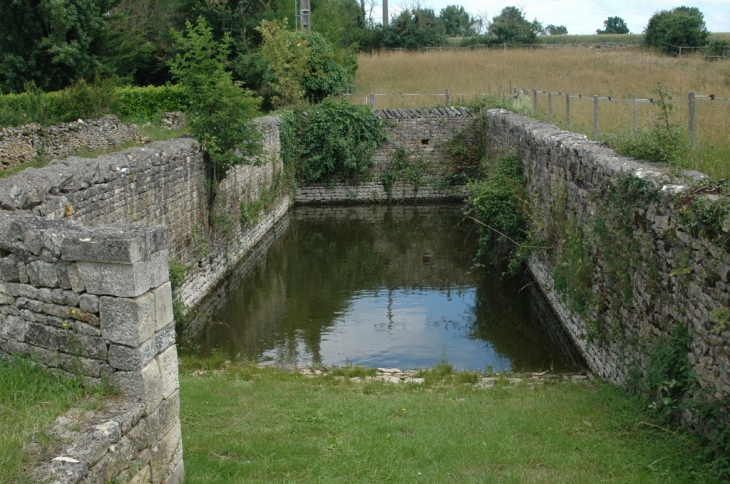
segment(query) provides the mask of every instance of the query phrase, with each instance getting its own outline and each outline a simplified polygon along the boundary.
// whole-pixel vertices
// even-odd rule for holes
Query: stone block
[[[154,336],[155,346],[156,350],[156,354],[161,352],[165,350],[175,343],[176,339],[175,323],[173,322],[162,329],[156,332]]]
[[[79,306],[82,311],[92,313],[99,313],[99,297],[91,294],[82,294],[79,298]]]
[[[127,265],[146,260],[154,254],[167,248],[167,233],[165,227],[161,226],[107,226],[87,230],[88,232],[79,237],[66,237],[62,244],[62,260],[123,264]]]
[[[26,284],[6,283],[4,286],[4,290],[9,296],[16,297],[23,297],[31,299],[36,299],[38,291],[38,289],[31,285]]]
[[[173,321],[173,312],[172,301],[173,301],[170,281],[165,283],[153,290],[155,298],[156,316],[156,330],[161,330]]]
[[[13,339],[19,341],[24,341],[30,324],[23,317],[11,315],[8,315],[7,317],[0,319],[0,337],[7,339]]]
[[[169,275],[167,263],[167,251],[162,251],[152,255],[149,259],[136,262],[131,264],[85,262],[78,262],[77,264],[80,276],[88,293],[99,295],[108,295],[122,297],[134,297],[144,293],[151,288],[159,286],[169,279]]]
[[[65,340],[65,336],[63,330],[46,326],[41,324],[33,323],[29,323],[25,338],[27,343],[44,348],[59,351]]]
[[[160,353],[156,358],[161,371],[163,397],[167,398],[179,388],[179,381],[178,360],[176,346],[174,345]]]
[[[76,306],[79,304],[80,298],[78,294],[73,291],[65,290],[61,289],[57,289],[52,291],[52,300],[54,303],[69,306]]]
[[[151,413],[148,417],[144,419],[146,423],[146,446],[152,447],[179,423],[179,413],[180,403],[179,392],[175,392],[168,398],[162,401],[155,411]]]
[[[165,484],[183,484],[185,479],[184,461],[181,459],[169,477],[166,477]]]
[[[92,465],[99,461],[104,455],[110,445],[118,441],[122,437],[121,430],[117,422],[110,420],[91,427],[88,431],[79,433],[75,438],[73,443],[66,448],[64,453],[80,461],[84,462],[88,465]]]
[[[52,294],[53,294],[51,289],[47,288],[42,288],[38,290],[37,295],[37,299],[44,302],[49,303],[53,302]]]
[[[19,281],[18,265],[18,261],[16,257],[12,254],[4,258],[0,259],[0,281],[13,282]]]
[[[84,462],[78,460],[68,456],[59,456],[51,460],[51,475],[54,480],[53,483],[59,482],[63,484],[70,483],[77,483],[88,473],[88,465]]]
[[[99,302],[102,336],[109,341],[132,347],[137,347],[154,335],[156,322],[155,301],[153,294],[149,292],[138,297],[130,298],[101,297]]]
[[[116,369],[125,370],[138,370],[145,366],[148,362],[154,358],[157,353],[154,338],[150,338],[137,347],[132,347],[113,344],[109,345],[109,364]]]
[[[142,370],[132,371],[118,371],[111,375],[109,379],[111,384],[120,390],[124,396],[131,398],[141,398],[145,406],[145,414],[148,415],[156,409],[162,400],[162,384],[160,371],[156,361],[153,358]]]
[[[85,291],[85,286],[81,277],[79,273],[78,266],[75,262],[66,266],[66,271],[69,282],[71,288],[74,292],[81,293]]]
[[[35,346],[28,346],[29,354],[33,360],[41,363],[47,367],[52,367],[50,368],[58,367],[60,363],[60,356],[58,351],[50,350]]]
[[[181,461],[182,463],[182,447],[181,428],[179,423],[171,430],[155,445],[151,449],[151,460],[150,462],[152,482],[156,483],[161,482],[171,476]]]
[[[32,285],[35,286],[42,286],[54,288],[59,286],[59,279],[56,270],[55,265],[51,263],[42,261],[35,261],[26,265],[28,276]]]

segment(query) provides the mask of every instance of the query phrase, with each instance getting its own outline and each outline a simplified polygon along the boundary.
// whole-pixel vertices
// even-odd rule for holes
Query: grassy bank
[[[29,481],[24,471],[32,467],[34,456],[23,447],[33,441],[43,446],[51,443],[43,430],[57,418],[97,390],[84,388],[78,381],[52,374],[42,368],[23,359],[16,359],[13,363],[0,359],[0,484],[16,484]]]
[[[346,369],[310,379],[298,373],[238,364],[218,371],[200,370],[188,362],[181,369],[181,416],[185,449],[186,483],[291,482],[468,482],[543,483],[628,482],[715,482],[702,467],[696,446],[685,438],[646,424],[648,418],[634,403],[612,386],[597,382],[550,379],[539,382],[528,379],[518,383],[505,378],[483,384],[475,374],[451,374],[444,364],[425,374],[424,384],[369,382],[354,382],[345,375],[365,377],[364,369]]]

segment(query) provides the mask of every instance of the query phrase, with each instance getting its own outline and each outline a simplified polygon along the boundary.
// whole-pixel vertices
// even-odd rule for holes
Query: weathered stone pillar
[[[0,350],[10,354],[27,354],[47,366],[92,381],[106,377],[130,403],[108,419],[91,426],[80,438],[85,444],[72,443],[64,447],[63,454],[51,462],[52,474],[63,482],[106,482],[121,475],[128,476],[133,482],[178,483],[183,481],[182,442],[179,415],[179,388],[171,289],[168,272],[167,234],[165,227],[120,226],[88,227],[72,222],[0,214],[0,324]]]

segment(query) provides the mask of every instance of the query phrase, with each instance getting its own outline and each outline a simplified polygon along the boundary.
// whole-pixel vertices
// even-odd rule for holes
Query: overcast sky
[[[698,2],[676,3],[657,0],[647,0],[639,2],[624,0],[517,0],[513,2],[501,0],[388,0],[391,16],[406,7],[415,3],[425,7],[434,9],[437,13],[448,5],[461,5],[473,15],[486,14],[490,20],[506,6],[520,6],[530,21],[537,19],[545,26],[549,24],[566,26],[569,34],[594,34],[596,29],[603,28],[603,21],[610,16],[618,16],[624,19],[632,33],[642,33],[649,19],[655,12],[681,6],[698,7],[703,14],[708,29],[712,32],[730,32],[730,0],[703,0]],[[373,17],[378,21],[382,20],[382,0],[375,0],[377,5],[373,11]]]

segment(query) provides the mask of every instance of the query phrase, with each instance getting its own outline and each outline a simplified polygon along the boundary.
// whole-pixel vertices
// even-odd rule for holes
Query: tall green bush
[[[677,54],[680,50],[676,47],[697,47],[707,45],[710,34],[706,27],[703,15],[698,8],[681,6],[668,10],[663,10],[654,14],[650,19],[645,30],[645,41],[647,45],[659,48],[667,52]]]

